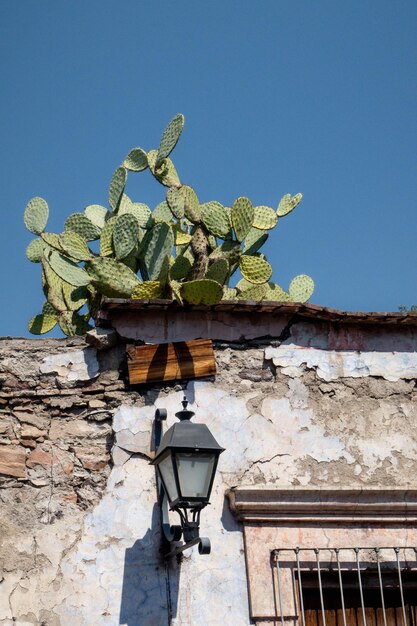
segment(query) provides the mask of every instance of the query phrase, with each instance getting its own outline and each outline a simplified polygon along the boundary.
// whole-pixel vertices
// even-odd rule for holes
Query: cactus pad
[[[163,133],[160,143],[157,155],[157,163],[159,163],[169,156],[169,155],[175,147],[181,135],[184,125],[184,116],[181,114],[177,114],[169,123]]]
[[[277,211],[277,216],[282,217],[286,215],[296,208],[296,206],[300,203],[302,199],[302,194],[297,192],[293,197],[289,194],[284,195],[280,201]]]
[[[29,261],[37,263],[42,260],[43,253],[45,245],[41,238],[36,238],[30,242],[26,249],[26,256]]]
[[[44,232],[40,234],[42,239],[47,245],[46,248],[52,248],[57,250],[62,251],[59,234]]]
[[[61,313],[58,319],[58,322],[61,329],[67,336],[84,335],[91,327],[86,318],[86,316],[82,316],[75,312],[70,311],[66,311]]]
[[[122,201],[121,205],[118,212],[119,216],[126,214],[133,215],[136,219],[140,228],[147,228],[150,224],[151,211],[147,205],[143,203],[129,201],[129,203]]]
[[[65,254],[78,261],[82,261],[91,259],[93,255],[83,238],[78,234],[70,230],[67,230],[59,236],[59,242],[61,247]]]
[[[212,264],[206,272],[205,277],[207,279],[215,280],[217,282],[222,285],[225,284],[229,274],[229,264],[226,259],[219,259]]]
[[[275,227],[278,221],[278,218],[275,210],[270,207],[261,205],[254,207],[254,214],[253,227],[257,229],[264,230],[269,230]]]
[[[174,235],[175,239],[175,245],[177,246],[181,246],[190,243],[192,237],[188,232],[184,232],[177,223],[173,228]]]
[[[174,262],[170,268],[170,278],[175,281],[179,281],[185,279],[190,271],[192,266],[192,264],[188,258],[182,255],[180,255],[175,258]]]
[[[113,230],[113,244],[116,257],[118,260],[126,258],[130,254],[137,244],[138,240],[139,226],[135,216],[127,213],[122,215],[118,215]]]
[[[256,228],[251,228],[245,238],[243,248],[243,253],[249,255],[253,255],[261,248],[268,238],[268,234],[264,232],[260,232],[260,230]]]
[[[49,257],[49,262],[54,272],[64,281],[76,287],[85,286],[90,283],[90,278],[86,271],[75,263],[54,250]]]
[[[168,223],[173,221],[173,216],[167,202],[163,201],[156,206],[152,213],[152,217],[155,222],[163,222]]]
[[[239,266],[243,277],[250,282],[256,284],[262,284],[268,281],[272,274],[272,267],[266,260],[256,256],[243,255],[240,259]]]
[[[213,305],[221,300],[223,293],[223,287],[214,280],[202,279],[200,280],[196,280],[183,283],[182,290],[182,295],[184,299],[191,304],[196,304]]]
[[[200,204],[196,193],[192,187],[184,185],[181,189],[181,193],[184,198],[184,209],[185,217],[189,220],[194,224],[198,224],[201,219],[201,213]]]
[[[131,150],[124,161],[123,165],[126,169],[137,172],[141,171],[147,168],[148,166],[147,154],[142,148],[138,147]]]
[[[209,232],[218,237],[223,238],[227,237],[231,227],[229,212],[218,202],[212,201],[201,205],[201,217],[204,224]]]
[[[117,212],[119,207],[127,180],[127,171],[124,166],[119,166],[114,173],[109,187],[109,204],[113,212]]]
[[[131,298],[134,299],[144,299],[161,298],[163,291],[161,283],[158,281],[145,281],[137,286],[132,293]]]
[[[231,210],[231,218],[233,227],[238,241],[243,241],[252,226],[254,218],[254,207],[248,198],[244,197],[239,197],[234,203]]]
[[[88,274],[91,278],[93,285],[101,294],[110,297],[114,297],[129,298],[137,286],[142,283],[134,272],[122,263],[110,258],[96,258],[86,264]]]
[[[185,201],[185,196],[181,189],[178,189],[172,186],[167,192],[166,196],[166,200],[170,209],[172,213],[177,219],[181,219],[184,215]]]
[[[117,218],[117,216],[112,216],[106,223],[101,233],[100,242],[100,256],[105,257],[112,256],[114,252],[113,241],[113,232]]]
[[[245,290],[241,292],[237,295],[237,300],[250,300],[258,302],[265,298],[266,288],[266,284],[259,285],[252,285],[252,287]]]
[[[314,282],[309,276],[305,275],[297,275],[291,282],[289,288],[289,296],[291,301],[304,303],[307,302],[312,295],[314,291]]]
[[[159,182],[165,186],[170,187],[179,187],[181,184],[174,165],[171,159],[167,158],[159,165],[157,165],[157,150],[152,150],[147,153],[149,167],[152,173]]]
[[[237,296],[237,291],[235,288],[225,287],[227,286],[223,287],[223,293],[222,300],[236,300]]]
[[[269,282],[266,289],[265,300],[276,302],[287,302],[291,301],[289,294],[278,285],[272,282]]]
[[[68,310],[72,311],[76,311],[86,304],[88,300],[88,290],[84,287],[75,287],[67,283],[63,283],[62,290],[63,296]]]
[[[25,225],[30,232],[39,236],[44,230],[48,221],[49,211],[48,205],[45,200],[39,197],[35,197],[30,200],[25,209],[24,214],[24,221]]]
[[[142,274],[145,280],[159,280],[161,272],[164,266],[165,260],[170,258],[172,247],[174,243],[174,236],[172,230],[168,224],[162,222],[154,225],[147,233],[141,243],[141,248],[143,256],[142,261]]]
[[[110,216],[109,211],[104,207],[100,205],[89,205],[84,209],[84,213],[87,218],[96,226],[100,229],[104,228],[106,221]]]
[[[43,305],[42,310],[42,314],[46,315],[53,316],[57,317],[57,313],[53,306],[48,302],[45,302]]]
[[[91,221],[88,217],[82,213],[74,213],[69,216],[65,222],[65,229],[70,230],[78,234],[87,241],[91,241],[96,240],[100,237],[100,229],[94,224]]]
[[[39,314],[34,317],[29,321],[28,326],[28,330],[33,334],[38,335],[43,334],[48,332],[54,328],[57,322],[57,317],[54,315],[43,314]]]

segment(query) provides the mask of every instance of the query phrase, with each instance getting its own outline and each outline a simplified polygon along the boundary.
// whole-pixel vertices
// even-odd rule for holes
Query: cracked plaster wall
[[[317,324],[299,324],[293,325],[285,341],[229,343],[218,340],[215,350],[218,372],[215,379],[129,389],[125,382],[123,343],[99,353],[80,340],[3,340],[0,345],[0,528],[0,626],[42,626],[165,626],[250,626],[241,528],[230,512],[224,497],[226,489],[238,485],[371,487],[416,487],[416,418],[414,356],[416,344],[413,333],[399,328],[395,337],[361,329],[344,330]],[[149,466],[151,430],[155,408],[168,408],[170,426],[185,391],[198,420],[205,422],[226,451],[221,457],[210,506],[202,514],[201,533],[211,538],[213,554],[203,557],[190,550],[181,564],[165,565],[158,556],[159,532],[153,467]],[[340,365],[329,378],[321,374],[337,358]],[[361,367],[362,362],[377,363],[376,369]]]

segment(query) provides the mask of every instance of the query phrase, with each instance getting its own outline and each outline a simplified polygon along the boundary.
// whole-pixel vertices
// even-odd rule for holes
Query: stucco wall
[[[218,372],[215,378],[147,388],[127,386],[123,342],[105,351],[97,351],[80,340],[40,340],[4,339],[0,344],[0,529],[0,624],[60,626],[126,625],[131,626],[250,626],[243,542],[240,526],[230,512],[224,491],[236,485],[375,487],[417,487],[415,382],[417,377],[416,334],[413,328],[341,327],[330,324],[299,321],[278,338],[233,342],[216,339],[215,350]],[[185,392],[196,413],[196,420],[206,423],[226,452],[221,455],[211,505],[202,513],[201,534],[211,537],[212,551],[209,557],[187,552],[181,564],[164,564],[159,557],[159,532],[153,467],[149,466],[152,421],[156,407],[169,409],[168,428]]]

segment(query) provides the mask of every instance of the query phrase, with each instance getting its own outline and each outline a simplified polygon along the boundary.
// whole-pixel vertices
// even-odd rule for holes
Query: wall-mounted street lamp
[[[184,397],[182,410],[176,413],[179,422],[170,427],[161,439],[162,427],[161,421],[166,419],[167,413],[165,409],[156,410],[155,435],[156,455],[151,464],[155,465],[157,473],[159,498],[164,545],[162,550],[167,558],[180,553],[192,546],[198,544],[200,554],[210,554],[210,540],[199,536],[200,513],[209,501],[219,456],[224,450],[217,442],[206,425],[190,422],[195,413],[187,409],[188,402]],[[181,521],[181,525],[171,527],[168,516],[168,503],[169,509],[178,513]],[[185,543],[181,545],[173,547],[171,542],[178,542],[182,537]]]

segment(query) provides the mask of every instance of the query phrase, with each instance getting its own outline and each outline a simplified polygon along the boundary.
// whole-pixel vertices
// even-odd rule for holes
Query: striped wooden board
[[[209,338],[190,341],[139,346],[128,346],[127,351],[129,379],[130,384],[137,384],[196,378],[215,374],[216,366],[212,342]]]

